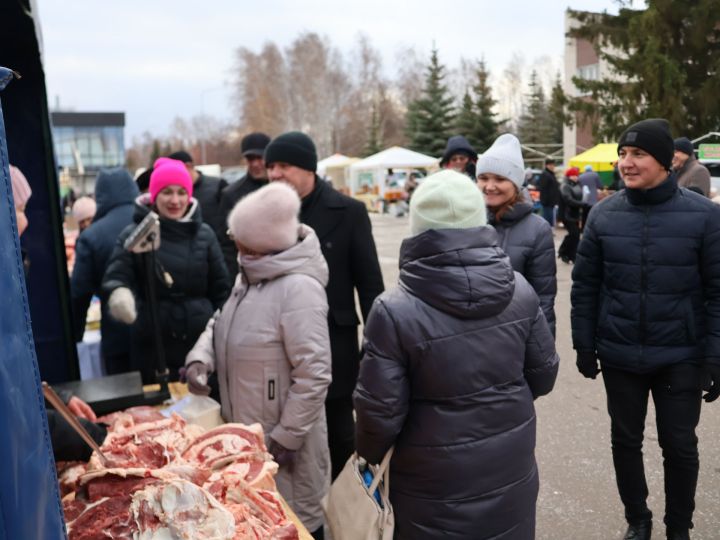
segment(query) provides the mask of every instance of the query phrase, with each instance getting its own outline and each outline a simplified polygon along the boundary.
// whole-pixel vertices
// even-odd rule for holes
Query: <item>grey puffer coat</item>
[[[276,477],[278,489],[307,528],[312,531],[322,526],[323,516],[320,501],[329,488],[330,468],[324,401],[331,381],[331,359],[327,320],[328,309],[325,288],[328,278],[328,269],[316,235],[311,228],[302,224],[299,243],[283,252],[254,259],[245,257],[240,259],[241,270],[230,297],[220,311],[216,313],[187,357],[186,364],[199,360],[218,373],[223,417],[228,421],[261,424],[268,440],[272,438],[286,448],[297,451],[292,473],[284,466]]]
[[[547,221],[534,213],[532,203],[519,201],[498,219],[488,210],[489,223],[494,226],[498,236],[498,245],[509,256],[513,269],[523,275],[538,295],[541,307],[554,336],[555,334],[555,320],[554,303],[557,290],[555,250],[552,230]]]
[[[390,446],[396,446],[390,466],[390,495],[396,516],[396,539],[533,539],[538,476],[534,455],[536,422],[533,399],[552,390],[559,365],[553,339],[534,290],[521,275],[513,271],[508,258],[497,245],[495,231],[490,227],[461,230],[431,230],[405,240],[401,247],[399,287],[377,298],[365,330],[365,349],[354,399],[357,416],[357,449],[370,463],[378,463]]]

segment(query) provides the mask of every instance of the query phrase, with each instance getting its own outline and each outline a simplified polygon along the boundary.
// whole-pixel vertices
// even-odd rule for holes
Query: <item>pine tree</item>
[[[433,156],[440,156],[443,152],[448,138],[454,125],[453,99],[444,81],[446,75],[444,66],[440,64],[438,57],[438,51],[434,48],[431,55],[430,63],[426,70],[426,80],[420,97],[409,104],[406,119],[407,123],[406,132],[412,149]]]
[[[571,109],[580,113],[582,122],[590,122],[597,138],[614,139],[630,124],[643,118],[660,117],[668,119],[676,135],[697,136],[716,129],[720,122],[720,15],[718,0],[698,0],[691,2],[672,2],[664,0],[646,0],[646,10],[629,9],[622,3],[618,15],[589,13],[570,11],[571,15],[582,25],[568,34],[572,37],[583,38],[593,43],[601,59],[607,62],[612,74],[608,77],[597,80],[572,79],[582,96],[571,99]]]
[[[523,144],[546,144],[551,142],[552,134],[550,128],[548,110],[543,89],[538,80],[537,72],[533,70],[530,78],[528,99],[525,111],[519,120],[518,127],[518,136]]]
[[[562,144],[563,140],[563,132],[564,126],[571,123],[571,116],[567,113],[568,100],[563,90],[561,82],[560,74],[558,73],[553,87],[551,93],[550,101],[548,105],[548,117],[550,129],[550,139],[547,143],[555,143]]]
[[[475,96],[475,109],[477,118],[474,130],[470,135],[471,142],[480,154],[490,147],[497,136],[500,127],[503,123],[496,120],[497,113],[493,111],[497,102],[492,96],[491,88],[488,81],[489,75],[484,60],[479,62],[477,72],[476,70],[477,81],[473,89]]]
[[[457,133],[465,136],[470,144],[475,147],[474,135],[478,121],[478,116],[476,110],[475,104],[468,90],[466,90],[463,96],[460,107],[456,116],[456,122],[455,127]]]

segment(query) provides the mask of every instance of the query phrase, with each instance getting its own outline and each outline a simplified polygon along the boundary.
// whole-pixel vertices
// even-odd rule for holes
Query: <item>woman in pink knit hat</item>
[[[17,226],[19,235],[22,235],[28,225],[28,221],[25,212],[26,205],[32,194],[30,186],[25,176],[17,167],[10,165],[10,173],[13,196],[15,208]]]
[[[136,198],[135,223],[127,227],[120,235],[102,282],[102,289],[107,296],[110,315],[119,321],[131,325],[131,359],[134,369],[140,369],[145,384],[154,382],[155,358],[149,301],[156,301],[160,322],[160,332],[171,381],[177,380],[186,355],[204,329],[213,312],[222,306],[230,290],[229,278],[217,237],[211,228],[203,223],[198,202],[192,197],[193,183],[182,162],[161,157],[155,162],[148,191]],[[155,299],[149,299],[145,288],[146,278],[145,257],[126,251],[123,247],[125,240],[136,226],[152,210],[160,216],[160,245],[154,255]]]

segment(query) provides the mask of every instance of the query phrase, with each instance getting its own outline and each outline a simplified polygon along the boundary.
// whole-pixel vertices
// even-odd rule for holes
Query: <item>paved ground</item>
[[[561,359],[560,373],[554,391],[537,402],[538,427],[537,458],[540,470],[541,486],[537,510],[537,539],[542,540],[605,540],[621,538],[625,528],[622,509],[616,489],[609,444],[609,421],[605,408],[604,392],[601,380],[592,381],[585,379],[577,372],[571,343],[569,317],[570,266],[558,263],[558,296],[556,301],[557,325],[557,346]],[[694,540],[720,540],[720,401],[704,407],[698,434],[700,440],[701,468],[696,500]],[[398,274],[397,265],[400,243],[409,234],[408,219],[372,214],[372,219],[378,251],[387,288],[395,286]],[[651,495],[649,503],[655,514],[656,538],[664,538],[663,511],[664,501],[662,463],[654,425],[654,411],[650,405],[646,434],[646,474]],[[564,232],[559,229],[556,233],[556,245],[563,238]]]

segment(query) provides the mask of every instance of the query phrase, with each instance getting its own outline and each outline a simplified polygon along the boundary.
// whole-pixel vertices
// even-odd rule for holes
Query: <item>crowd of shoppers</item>
[[[593,167],[567,169],[558,183],[553,159],[547,159],[539,180],[541,215],[536,214],[525,189],[526,173],[520,142],[513,134],[500,135],[480,157],[462,135],[449,138],[439,172],[409,187],[410,232],[401,245],[399,283],[386,293],[366,206],[334,189],[316,175],[317,153],[312,138],[298,131],[274,137],[252,132],[240,142],[248,174],[231,186],[197,172],[187,151],[158,159],[146,174],[141,196],[126,170],[101,171],[95,190],[96,212],[79,236],[71,289],[79,340],[90,296],[98,295],[102,302],[102,356],[109,374],[138,368],[147,382],[155,378],[154,346],[159,339],[173,380],[184,370],[191,393],[208,394],[215,379],[225,420],[263,424],[268,449],[279,466],[277,487],[315,539],[324,538],[321,500],[354,451],[374,465],[392,448],[390,492],[397,539],[465,538],[532,539],[535,534],[535,509],[540,481],[534,455],[536,422],[534,400],[552,391],[560,362],[554,345],[557,284],[554,233],[557,218],[566,230],[557,255],[572,264],[572,335],[579,373],[593,380],[600,373],[606,388],[615,474],[628,525],[625,540],[650,539],[652,524],[642,460],[643,433],[649,394],[656,404],[658,441],[664,453],[667,538],[689,539],[698,471],[696,430],[703,386],[707,402],[720,395],[718,295],[720,209],[697,192],[707,187],[688,139],[672,139],[666,121],[647,120],[629,127],[619,140],[617,168],[623,187],[609,196]],[[159,214],[160,243],[150,255],[128,251],[123,244],[150,211]],[[156,336],[149,321],[153,305],[161,322]],[[363,346],[358,343],[358,309],[365,324]],[[18,228],[23,227],[21,190],[16,203]]]

